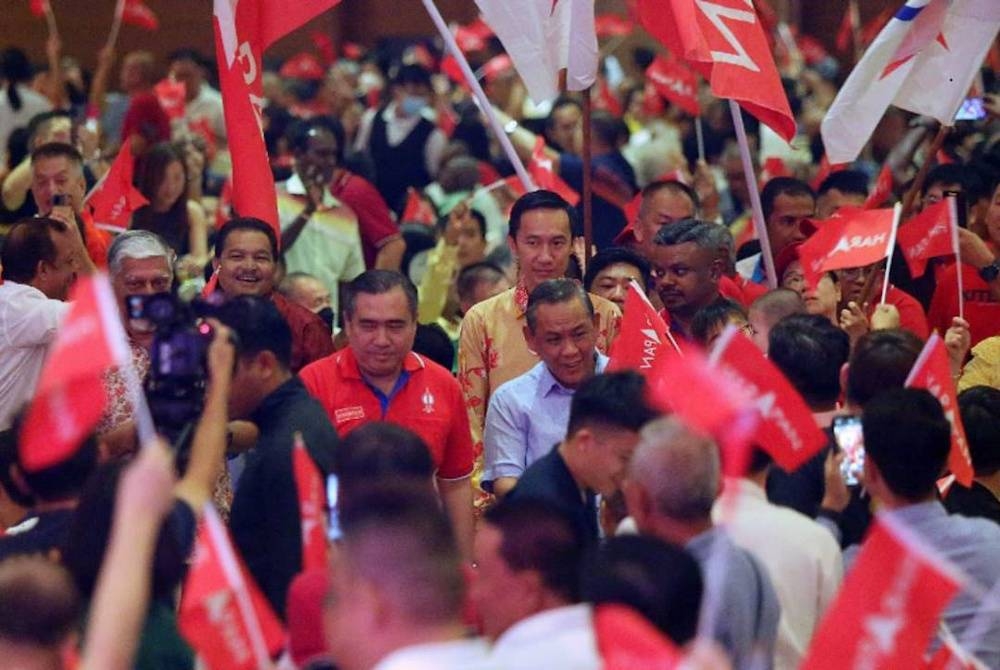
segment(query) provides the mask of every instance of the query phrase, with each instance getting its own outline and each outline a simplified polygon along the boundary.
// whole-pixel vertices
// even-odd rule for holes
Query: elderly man
[[[494,396],[488,408],[484,438],[485,466],[482,482],[485,489],[501,497],[512,488],[526,468],[549,451],[565,437],[571,402],[575,390],[590,377],[603,371],[608,359],[597,351],[595,317],[590,296],[570,278],[543,281],[530,295],[526,312],[525,339],[542,360],[526,373],[502,385]]]

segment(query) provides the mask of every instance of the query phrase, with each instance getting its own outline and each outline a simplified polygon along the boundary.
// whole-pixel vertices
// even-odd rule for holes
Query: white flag
[[[853,70],[838,94],[822,123],[822,135],[828,159],[832,163],[852,162],[867,142],[889,104],[917,113],[932,116],[945,125],[953,125],[953,120],[1000,27],[1000,0],[908,0],[880,33]]]

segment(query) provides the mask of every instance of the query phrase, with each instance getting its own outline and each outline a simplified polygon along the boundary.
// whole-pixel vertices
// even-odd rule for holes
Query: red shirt
[[[974,346],[984,339],[1000,334],[1000,304],[991,293],[989,285],[980,277],[976,267],[961,263],[963,285],[964,305],[964,317],[970,323],[971,346]],[[950,326],[953,317],[959,316],[958,293],[957,287],[958,271],[955,263],[949,263],[936,277],[936,287],[928,314],[928,319],[932,328],[937,330],[943,335]]]
[[[900,328],[911,331],[923,340],[927,339],[930,334],[927,318],[923,308],[917,300],[902,290],[890,285],[886,297],[886,303],[896,307],[900,316]],[[878,301],[873,301],[873,304],[869,310],[867,315],[870,320]]]
[[[324,322],[316,315],[301,305],[291,302],[275,291],[270,295],[276,307],[290,327],[292,337],[291,370],[295,373],[308,364],[329,355],[334,351],[332,335]]]
[[[470,475],[473,467],[473,447],[468,418],[459,384],[445,368],[411,351],[404,360],[401,381],[388,397],[377,391],[362,378],[353,350],[349,347],[305,367],[299,374],[309,393],[322,404],[339,435],[343,437],[355,429],[371,421],[390,421],[411,430],[421,437],[428,446],[439,477],[443,479],[459,479]]]
[[[769,290],[766,286],[754,283],[743,277],[738,275],[734,278],[724,275],[720,277],[718,288],[719,293],[724,297],[732,300],[742,306],[744,309],[748,309],[751,303]]]
[[[398,226],[392,217],[390,210],[382,197],[371,183],[359,176],[343,170],[334,179],[330,186],[330,193],[352,209],[357,217],[365,265],[366,269],[373,269],[379,249],[389,241],[401,235]]]
[[[93,217],[89,211],[85,210],[78,216],[83,225],[83,232],[87,252],[96,267],[103,269],[107,268],[108,254],[111,242],[111,235],[106,231],[97,228]]]

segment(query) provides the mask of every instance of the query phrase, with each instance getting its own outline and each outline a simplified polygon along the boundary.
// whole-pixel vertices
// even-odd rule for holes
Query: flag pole
[[[880,304],[885,304],[890,281],[891,268],[894,255],[894,249],[896,242],[897,233],[901,217],[902,207],[901,203],[896,203],[893,209],[893,224],[891,229],[888,247],[888,254],[882,287]]]
[[[592,255],[593,245],[592,179],[591,169],[592,161],[591,132],[591,120],[592,110],[591,89],[589,86],[582,91],[582,113],[583,135],[582,158],[583,167],[582,182],[582,189],[584,248],[584,257],[581,261],[581,270],[585,272],[587,264]]]
[[[964,296],[963,275],[958,228],[957,197],[949,196],[950,224],[951,238],[953,250],[956,257],[956,261],[955,265],[956,269],[958,295],[959,317],[964,320]]]
[[[50,2],[46,1],[44,7],[44,13],[46,20],[49,33],[51,36],[58,37],[59,33],[57,27],[56,20]]]
[[[117,0],[113,21],[107,42],[107,47],[113,47],[117,40],[121,25],[124,9],[125,0]]]
[[[767,276],[768,288],[773,289],[778,286],[774,261],[763,215],[760,197],[746,133],[738,103],[730,98],[728,102],[737,136],[739,148],[751,202],[753,223],[761,245],[761,256]]]
[[[952,127],[941,125],[931,145],[926,158],[917,173],[910,188],[903,197],[903,205],[902,218],[907,218],[912,213],[917,196],[922,189],[932,164],[945,139],[950,131]]]
[[[517,154],[508,136],[496,115],[493,107],[471,69],[465,56],[458,47],[453,35],[449,29],[433,0],[421,0],[448,49],[455,58],[482,112],[486,115],[494,134],[515,171],[527,190],[531,191],[536,189],[534,182],[530,177],[523,163]]]
[[[703,163],[705,160],[705,154],[702,118],[700,114],[695,117],[695,125],[697,149],[698,161]]]

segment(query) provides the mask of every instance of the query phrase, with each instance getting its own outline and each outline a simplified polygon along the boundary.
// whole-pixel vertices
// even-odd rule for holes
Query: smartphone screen
[[[331,540],[338,540],[341,536],[341,531],[339,523],[338,505],[339,489],[339,484],[337,476],[332,474],[327,477],[326,490],[328,509],[328,538]]]
[[[864,464],[865,455],[861,416],[840,416],[834,418],[833,427],[834,438],[838,447],[844,454],[844,458],[841,464],[841,474],[846,484],[852,486],[859,484]]]
[[[986,118],[986,112],[983,103],[983,98],[979,97],[971,97],[965,99],[962,104],[955,117],[955,121],[972,120],[980,120]]]

